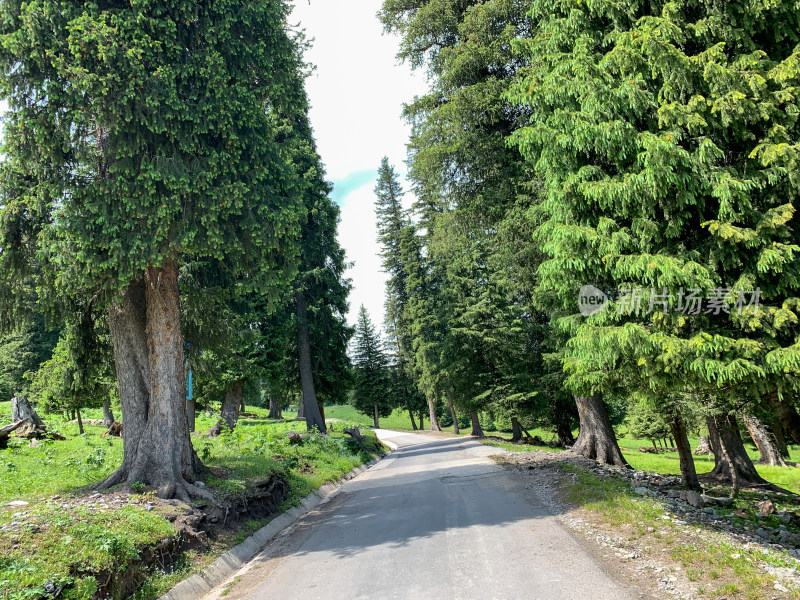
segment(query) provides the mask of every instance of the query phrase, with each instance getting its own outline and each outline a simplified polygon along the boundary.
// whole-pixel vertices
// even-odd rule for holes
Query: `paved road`
[[[487,599],[590,600],[633,600],[635,594],[611,580],[594,559],[545,507],[529,496],[520,494],[519,482],[487,457],[497,451],[468,439],[439,437],[379,430],[380,437],[398,445],[398,449],[363,475],[345,484],[341,491],[276,539],[241,572],[224,600],[396,599],[425,600]]]

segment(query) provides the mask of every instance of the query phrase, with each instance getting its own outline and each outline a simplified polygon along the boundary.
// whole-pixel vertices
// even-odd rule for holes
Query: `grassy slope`
[[[108,568],[117,569],[136,557],[139,548],[152,546],[174,533],[171,524],[158,514],[138,505],[107,512],[88,511],[79,507],[66,511],[47,499],[55,495],[67,498],[81,493],[79,488],[100,481],[118,466],[122,457],[122,440],[102,438],[104,427],[85,425],[86,434],[79,436],[77,424],[65,422],[59,415],[42,415],[49,428],[66,436],[68,441],[48,442],[31,449],[24,440],[14,441],[8,450],[0,451],[0,506],[12,500],[30,501],[31,505],[21,508],[0,508],[0,598],[18,600],[43,596],[46,583],[72,582],[72,589],[65,590],[63,598],[88,598],[95,583],[91,576],[75,576],[76,572],[90,573]],[[300,445],[289,444],[285,433],[291,429],[301,432],[306,428],[302,422],[277,422],[266,419],[267,410],[247,409],[258,416],[242,418],[235,432],[212,439],[198,436],[194,441],[197,451],[213,473],[205,482],[222,495],[244,491],[252,481],[261,479],[276,471],[284,472],[290,482],[291,494],[284,506],[290,506],[324,483],[334,480],[372,458],[373,454],[354,450],[340,432],[343,425],[335,424],[331,437],[313,436]],[[139,597],[154,597],[165,591],[178,577],[166,575]],[[213,551],[218,552],[241,541],[246,534],[264,523],[252,522],[247,529],[214,546]],[[216,422],[215,416],[198,415],[197,429],[202,432]],[[0,403],[0,423],[10,421],[10,402]],[[100,419],[100,411],[87,410],[84,419]],[[374,451],[381,447],[372,435]]]

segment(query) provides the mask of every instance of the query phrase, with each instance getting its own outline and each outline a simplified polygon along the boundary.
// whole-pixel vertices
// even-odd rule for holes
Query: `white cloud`
[[[375,226],[373,182],[362,185],[364,171],[377,170],[383,155],[387,156],[400,173],[405,173],[406,146],[410,127],[401,119],[402,105],[426,91],[425,76],[397,63],[398,37],[384,35],[376,15],[382,0],[297,0],[290,22],[299,24],[314,41],[305,58],[317,67],[306,83],[312,107],[310,116],[322,159],[326,166],[329,180],[340,183],[341,194],[334,196],[342,207],[342,221],[340,225],[340,240],[354,266],[347,274],[354,282],[349,319],[353,324],[360,305],[365,305],[374,323],[379,326],[383,325],[385,274],[381,272]]]

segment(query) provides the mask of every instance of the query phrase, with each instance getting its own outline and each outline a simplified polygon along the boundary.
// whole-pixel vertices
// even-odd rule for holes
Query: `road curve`
[[[217,600],[405,599],[414,600],[509,599],[568,600],[583,598],[595,600],[634,600],[634,592],[610,579],[597,562],[545,507],[520,491],[521,483],[487,457],[497,451],[472,440],[379,430],[377,435],[397,445],[398,449],[363,475],[347,483],[329,502],[322,504],[274,540],[236,576],[234,583],[215,589],[205,600]]]

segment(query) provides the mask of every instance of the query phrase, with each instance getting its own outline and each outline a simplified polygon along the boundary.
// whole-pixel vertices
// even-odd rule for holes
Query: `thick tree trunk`
[[[424,414],[422,410],[419,415],[419,430],[421,431],[425,429]]]
[[[197,457],[191,443],[185,400],[185,385],[183,367],[183,340],[180,328],[180,313],[177,265],[167,262],[160,268],[150,267],[143,278],[133,282],[124,290],[120,299],[109,308],[109,321],[115,359],[125,433],[123,439],[124,458],[121,468],[98,486],[104,488],[123,483],[129,486],[135,482],[154,488],[161,498],[178,498],[188,502],[192,496],[211,498],[209,493],[193,485],[195,474],[204,468]]]
[[[107,430],[109,428],[114,424],[115,420],[111,407],[111,403],[108,399],[103,406],[103,423]]]
[[[678,452],[683,485],[689,489],[698,491],[702,490],[698,479],[690,443],[687,434],[684,422],[680,414],[675,413],[670,424],[671,431],[675,441],[675,446]]]
[[[781,455],[785,459],[791,458],[790,457],[789,451],[786,439],[784,435],[783,428],[780,422],[777,418],[773,418],[771,427],[775,440],[776,446]]]
[[[709,442],[715,458],[715,468],[711,471],[710,476],[732,483],[735,487],[743,483],[764,483],[764,481],[758,474],[753,463],[747,454],[743,444],[735,416],[729,415],[707,416],[707,424],[709,431]]]
[[[556,434],[557,432],[559,446],[564,447],[572,447],[575,443],[575,439],[569,425],[561,423],[557,427]]]
[[[752,415],[744,415],[743,420],[751,438],[760,452],[761,458],[758,463],[773,466],[787,466],[778,448],[773,435],[759,419]]]
[[[445,393],[451,415],[453,423],[454,432],[457,436],[460,432],[458,424],[458,420],[454,405],[452,398],[452,393],[449,388]]]
[[[222,404],[221,411],[221,418],[213,427],[208,430],[207,435],[214,437],[220,435],[225,428],[232,432],[235,428],[239,417],[242,400],[244,380],[237,380],[228,385]]]
[[[78,407],[76,410],[77,415],[77,419],[79,431],[79,435],[84,435],[85,432],[81,415],[80,410]]]
[[[625,467],[629,466],[621,452],[606,409],[601,396],[596,394],[595,396],[575,397],[579,415],[579,436],[572,448],[573,452],[581,456],[603,463]]]
[[[470,413],[470,418],[472,427],[471,436],[477,437],[481,438],[485,436],[481,426],[478,413],[475,411],[470,412]]]
[[[800,443],[800,415],[793,405],[785,401],[778,398],[776,393],[766,395],[767,400],[773,408],[777,417],[783,428],[785,435],[789,437],[795,443]]]
[[[196,429],[196,401],[194,397],[190,399],[186,398],[186,410],[189,429],[190,432],[194,432]]]
[[[512,430],[512,437],[511,442],[519,442],[522,438],[522,429],[518,420],[516,416],[511,418]]]
[[[379,409],[378,404],[376,401],[374,404],[374,410],[373,414],[374,422],[374,426],[376,429],[379,428]]]
[[[298,324],[298,340],[299,364],[302,394],[302,400],[304,411],[304,416],[308,430],[316,429],[322,433],[327,433],[326,426],[319,409],[314,387],[306,300],[302,291],[297,291],[295,296]]]
[[[275,395],[270,395],[269,400],[269,411],[268,418],[273,419],[282,419],[282,412],[280,407],[280,403]]]
[[[241,404],[240,402],[239,412],[242,413],[246,412],[246,403],[244,397],[242,393]]]
[[[408,410],[412,426],[412,430],[417,431],[417,426],[415,421],[413,412],[411,408],[408,409]]]
[[[305,419],[305,407],[303,399],[302,400],[302,396],[297,411],[297,419]]]
[[[441,427],[438,420],[438,415],[436,409],[436,400],[435,396],[428,396],[427,402],[428,404],[429,411],[430,431],[442,431]]]

